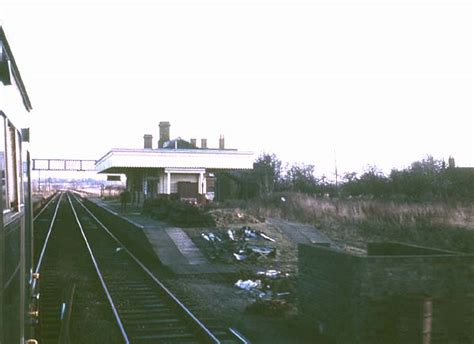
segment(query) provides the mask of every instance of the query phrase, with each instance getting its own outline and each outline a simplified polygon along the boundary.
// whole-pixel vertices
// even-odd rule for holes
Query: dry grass
[[[303,194],[288,194],[283,196],[286,201],[282,201],[281,195],[258,205],[253,204],[246,209],[258,218],[275,217],[312,224],[336,241],[362,248],[370,241],[396,241],[465,252],[474,252],[474,205],[458,204],[415,204],[387,202],[359,199],[330,199],[318,198]]]

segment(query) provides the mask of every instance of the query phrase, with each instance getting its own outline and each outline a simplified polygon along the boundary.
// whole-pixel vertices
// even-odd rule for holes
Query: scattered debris
[[[202,233],[201,236],[206,240],[210,242],[214,242],[219,241],[217,242],[222,242],[222,238],[221,240],[219,237],[212,233],[207,233],[209,234]]]
[[[259,235],[263,238],[267,240],[272,242],[276,242],[275,239],[272,238],[263,233],[260,232]]]
[[[285,277],[289,277],[289,275],[288,273],[282,274],[282,272],[278,270],[267,270],[265,271],[261,271],[257,272],[257,276],[264,276],[271,279],[275,279]]]
[[[242,261],[247,259],[249,257],[243,253],[245,253],[245,251],[243,250],[239,250],[239,252],[237,253],[234,252],[233,254],[234,258],[238,261]]]
[[[245,280],[238,280],[234,285],[237,287],[248,291],[254,288],[260,289],[261,287],[261,282],[262,281],[258,280],[253,281],[249,279],[250,280],[243,281]]]
[[[245,226],[239,229],[229,229],[227,232],[229,239],[233,241],[242,241],[262,238],[269,241],[273,242],[277,242],[272,238],[268,236],[264,233],[263,232],[251,229],[249,226]]]
[[[243,261],[248,259],[273,258],[276,256],[276,247],[269,245],[264,245],[259,242],[263,240],[275,243],[276,240],[262,232],[251,228],[248,226],[244,226],[237,229],[233,228],[228,230],[225,233],[217,234],[211,232],[205,233],[201,233],[201,237],[208,242],[208,251],[210,258],[223,258],[230,257],[238,261]]]
[[[289,274],[287,273],[283,273],[278,270],[267,270],[265,271],[257,272],[256,276],[260,278],[254,280],[250,279],[245,280],[239,279],[233,286],[251,293],[256,297],[256,300],[287,299],[291,294],[291,287],[288,280]]]
[[[251,251],[250,252],[258,255],[257,258],[260,257],[274,257],[276,253],[276,249],[273,247],[266,246],[252,245],[246,245],[245,249],[246,247],[247,252]]]

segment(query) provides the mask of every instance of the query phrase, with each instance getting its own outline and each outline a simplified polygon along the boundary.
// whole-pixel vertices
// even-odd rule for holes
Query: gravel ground
[[[298,326],[297,311],[294,300],[283,303],[274,303],[272,307],[259,306],[259,310],[266,313],[261,314],[248,308],[256,305],[256,298],[251,293],[235,288],[231,280],[231,276],[227,276],[228,282],[220,276],[216,279],[210,276],[183,276],[172,279],[173,287],[179,294],[192,298],[193,302],[207,314],[229,327],[235,328],[253,343],[317,343],[315,339]]]
[[[296,284],[297,272],[297,245],[275,227],[264,223],[263,219],[252,218],[238,210],[221,210],[216,221],[219,225],[217,229],[189,228],[184,229],[194,242],[208,257],[212,257],[212,250],[207,242],[202,238],[201,233],[211,232],[227,238],[227,230],[231,228],[238,230],[244,226],[248,226],[255,231],[259,231],[274,239],[275,243],[260,239],[260,244],[276,247],[276,255],[272,258],[263,258],[239,262],[232,258],[231,252],[225,252],[214,260],[220,263],[224,262],[238,267],[238,273],[223,275],[189,275],[174,277],[168,281],[178,293],[190,299],[208,314],[229,326],[236,328],[253,343],[317,343],[316,339],[299,327],[297,315]],[[255,292],[245,291],[234,286],[235,282],[240,279],[245,280],[250,279],[255,280],[262,277],[256,275],[256,271],[265,271],[271,269],[279,270],[283,273],[288,273],[289,277],[279,280],[279,292],[287,291],[291,293],[285,298],[274,298],[269,301],[262,302]]]

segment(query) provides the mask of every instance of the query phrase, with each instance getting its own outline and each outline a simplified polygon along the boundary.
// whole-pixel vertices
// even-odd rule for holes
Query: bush
[[[195,205],[178,201],[158,198],[159,199],[153,199],[145,200],[143,207],[143,213],[155,219],[170,223],[170,224],[182,227],[214,227],[215,223],[213,217],[203,209]]]

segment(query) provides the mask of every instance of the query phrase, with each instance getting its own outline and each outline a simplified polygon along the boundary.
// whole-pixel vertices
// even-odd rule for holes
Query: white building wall
[[[111,168],[117,167],[124,168],[129,167],[152,168],[199,168],[222,169],[253,169],[253,153],[249,152],[245,152],[218,150],[185,150],[181,149],[175,150],[170,149],[152,150],[138,150],[114,149],[98,161],[96,165],[97,172],[101,172]]]

